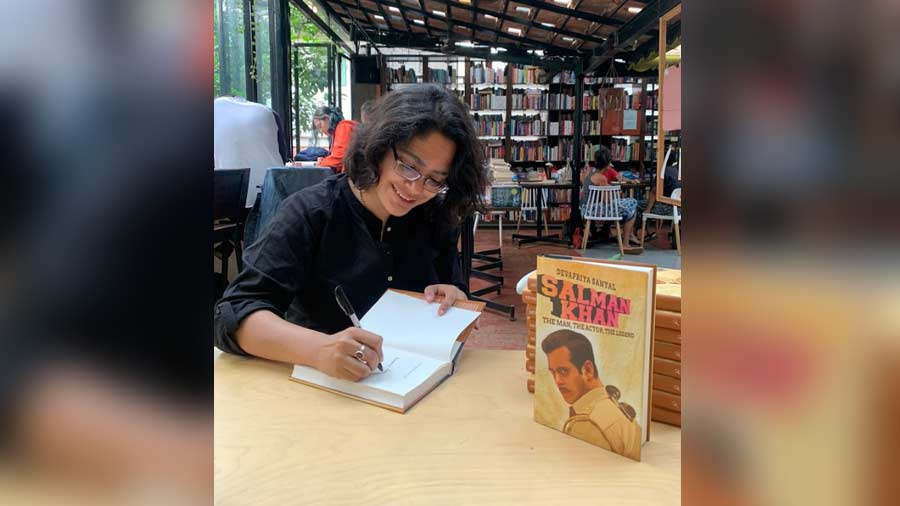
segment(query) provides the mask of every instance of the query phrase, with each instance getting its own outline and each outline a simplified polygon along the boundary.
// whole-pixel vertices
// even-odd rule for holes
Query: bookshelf
[[[384,55],[384,61],[385,75],[382,84],[384,90],[389,91],[420,83],[435,83],[454,90],[464,90],[464,82],[461,72],[462,66],[460,57],[436,56],[419,55],[413,54],[411,55]],[[465,94],[459,93],[462,98]]]
[[[649,160],[647,146],[649,140],[646,119],[646,104],[649,99],[648,90],[654,86],[645,78],[626,78],[586,77],[582,104],[584,117],[582,127],[585,146],[584,158],[586,162],[592,163],[594,152],[601,144],[610,149],[614,164],[619,168],[643,174],[646,164]]]

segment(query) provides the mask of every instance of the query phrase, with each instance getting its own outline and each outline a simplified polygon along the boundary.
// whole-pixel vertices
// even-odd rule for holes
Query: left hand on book
[[[425,288],[424,293],[425,297],[428,302],[433,302],[442,296],[443,298],[437,314],[440,316],[446,313],[449,308],[458,300],[468,300],[464,292],[454,285],[446,284],[431,285]],[[474,328],[478,330],[479,326],[480,317],[474,323]]]

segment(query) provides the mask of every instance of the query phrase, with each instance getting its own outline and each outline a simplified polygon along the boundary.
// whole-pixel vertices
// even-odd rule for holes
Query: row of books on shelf
[[[548,109],[559,109],[572,110],[575,106],[575,97],[572,95],[550,93],[548,100]]]
[[[574,71],[562,71],[554,76],[551,82],[557,84],[567,84],[574,85],[576,82],[576,75]]]
[[[611,156],[613,161],[632,161],[638,159],[639,149],[639,143],[635,142],[630,143],[625,139],[613,139],[610,148]]]
[[[506,151],[505,144],[501,141],[489,141],[487,142],[483,142],[484,150],[485,157],[491,159],[506,159]]]
[[[429,68],[428,78],[429,82],[435,83],[446,84],[451,83],[452,71],[445,69],[437,69]]]
[[[601,121],[583,121],[582,126],[582,135],[601,135]]]
[[[548,135],[554,136],[561,135],[574,135],[574,121],[570,119],[562,119],[561,121],[555,122],[549,122],[549,128]]]
[[[490,191],[485,194],[486,203],[489,207],[502,208],[511,208],[520,207],[523,189],[514,183],[509,183],[499,184],[495,182],[490,188]],[[561,189],[559,190],[550,190],[546,192],[546,203],[550,204],[548,208],[564,212],[565,218],[562,219],[568,219],[567,211],[571,200],[571,189]]]
[[[544,141],[516,141],[511,144],[510,149],[511,160],[516,161],[536,161],[547,160],[551,159],[546,156]]]
[[[512,161],[550,161],[571,160],[573,157],[573,149],[574,141],[571,139],[560,139],[552,144],[546,143],[542,140],[532,141],[513,141],[511,147]],[[600,143],[586,142],[582,144],[582,160],[588,161],[593,160],[595,151],[599,148]]]
[[[623,99],[612,101],[603,95],[592,95],[584,94],[582,101],[582,110],[597,110],[622,109],[623,104],[625,109],[640,109],[641,105],[640,92],[633,95],[625,95]]]
[[[505,73],[501,70],[495,69],[489,66],[485,66],[484,64],[475,64],[470,69],[470,82],[473,84],[505,84]]]
[[[510,70],[512,74],[512,83],[517,84],[538,84],[538,73],[539,69],[536,67],[529,67],[525,68],[518,66],[513,66]]]
[[[511,135],[524,136],[541,136],[546,135],[547,122],[543,121],[540,114],[526,116],[513,116],[510,120],[510,131]]]
[[[589,76],[585,76],[584,81],[585,85],[602,84],[632,84],[639,85],[642,78],[636,77],[617,77]]]
[[[548,108],[548,94],[540,91],[524,90],[513,90],[513,92],[510,96],[512,107],[514,109],[528,109],[543,110]]]
[[[502,115],[483,115],[475,114],[473,118],[476,130],[480,136],[505,136],[506,128],[506,123]]]
[[[511,76],[513,84],[538,84],[538,77],[539,69],[536,67],[529,67],[525,68],[517,66],[505,69],[495,69],[482,63],[478,63],[470,67],[470,82],[473,84],[505,84],[506,80],[506,71],[511,72]],[[574,85],[576,81],[576,75],[574,71],[564,71],[555,75],[551,82],[558,84],[567,84]]]
[[[486,92],[473,93],[469,99],[469,107],[473,110],[506,110],[506,95],[495,91],[486,90]]]
[[[537,212],[533,210],[523,211],[515,209],[508,209],[503,214],[489,213],[481,218],[482,223],[491,223],[498,222],[501,216],[504,222],[517,222],[519,219],[519,214],[523,212],[522,221],[535,221]],[[572,211],[567,207],[553,207],[549,209],[549,219],[551,224],[556,224],[568,221]],[[520,207],[521,202],[515,205],[489,204],[488,207],[498,209]]]
[[[404,64],[397,68],[389,68],[390,74],[390,83],[416,83],[417,81],[416,71],[411,68],[406,68]]]

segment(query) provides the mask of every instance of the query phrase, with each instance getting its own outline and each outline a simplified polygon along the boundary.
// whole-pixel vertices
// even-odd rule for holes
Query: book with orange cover
[[[458,301],[442,316],[437,316],[438,302],[427,302],[423,294],[389,289],[360,320],[362,328],[383,337],[384,372],[374,372],[359,382],[355,382],[334,378],[312,367],[295,365],[291,376],[292,380],[401,413],[409,409],[446,379],[453,374],[464,343],[484,307],[484,302]]]
[[[648,440],[651,403],[654,318],[655,265],[545,255],[537,259],[537,283],[534,414],[535,421],[592,444],[634,460],[640,460],[642,444]]]

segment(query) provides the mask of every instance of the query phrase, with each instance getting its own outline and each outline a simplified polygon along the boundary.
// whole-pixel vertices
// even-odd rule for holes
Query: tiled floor
[[[547,244],[528,244],[518,247],[511,240],[512,230],[504,229],[503,254],[503,271],[490,271],[504,276],[504,283],[500,296],[494,293],[485,295],[484,298],[516,306],[516,321],[510,321],[506,315],[487,310],[481,318],[479,329],[473,332],[467,343],[467,347],[485,349],[524,349],[527,338],[525,324],[525,307],[515,289],[516,284],[521,277],[535,269],[537,255],[547,253],[553,253],[577,256],[581,256],[581,250]],[[650,263],[663,267],[681,269],[681,258],[675,249],[671,249],[666,238],[662,237],[651,243],[646,243],[644,253],[640,255],[627,255],[626,260]],[[476,237],[476,251],[496,248],[498,243],[498,233],[496,229],[479,228]],[[610,258],[619,253],[616,240],[587,249],[584,256],[595,258]],[[471,288],[476,289],[485,286],[486,282],[472,278]]]

